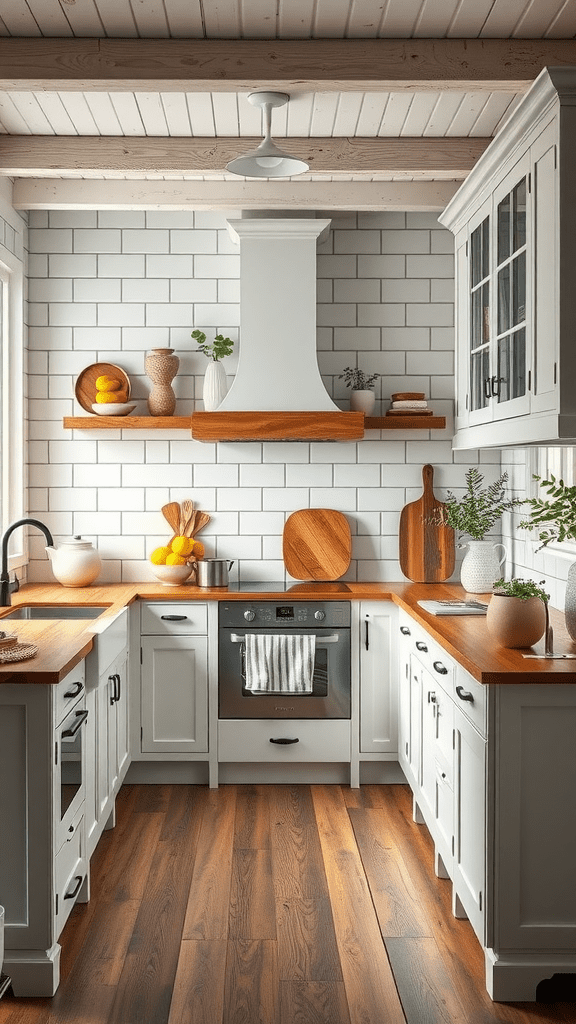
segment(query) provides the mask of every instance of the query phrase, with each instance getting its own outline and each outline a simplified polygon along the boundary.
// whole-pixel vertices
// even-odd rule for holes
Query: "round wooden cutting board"
[[[85,368],[78,376],[75,387],[75,397],[84,410],[93,414],[92,404],[96,402],[96,380],[101,376],[106,375],[111,379],[119,381],[122,389],[126,394],[127,401],[130,397],[131,389],[130,381],[124,370],[114,364],[106,363],[95,363]]]
[[[349,568],[351,556],[351,536],[349,524],[345,516],[335,509],[301,509],[291,514],[285,524],[283,534],[283,557],[288,573],[295,579],[306,581],[333,581],[339,579]]]

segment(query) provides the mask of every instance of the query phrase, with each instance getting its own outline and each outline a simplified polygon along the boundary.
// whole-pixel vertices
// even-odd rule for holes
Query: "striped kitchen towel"
[[[268,634],[261,633],[245,635],[246,663],[246,688],[254,693],[312,693],[315,652],[315,635],[290,634]]]

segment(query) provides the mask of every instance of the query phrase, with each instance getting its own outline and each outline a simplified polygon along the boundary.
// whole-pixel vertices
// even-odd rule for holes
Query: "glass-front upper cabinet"
[[[468,323],[469,353],[467,406],[471,422],[479,422],[519,413],[522,402],[528,395],[527,369],[529,362],[527,324],[527,210],[528,174],[516,167],[495,193],[488,213],[472,223],[468,241],[467,267],[469,299]]]

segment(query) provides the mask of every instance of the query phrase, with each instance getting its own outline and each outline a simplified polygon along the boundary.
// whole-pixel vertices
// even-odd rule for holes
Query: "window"
[[[576,447],[541,447],[531,449],[528,464],[530,471],[530,477],[527,488],[527,496],[546,498],[546,492],[542,490],[538,482],[532,478],[537,475],[544,479],[550,479],[551,474],[557,479],[562,479],[566,485],[573,486],[576,482]],[[573,558],[576,541],[568,540],[561,543],[554,543],[548,546],[558,551],[567,551]]]
[[[0,398],[0,450],[1,454],[0,525],[3,532],[9,523],[23,515],[24,493],[24,410],[22,264],[4,248],[0,254],[0,355],[1,375]],[[22,566],[26,560],[24,531],[15,531],[10,544],[9,568],[13,570]]]

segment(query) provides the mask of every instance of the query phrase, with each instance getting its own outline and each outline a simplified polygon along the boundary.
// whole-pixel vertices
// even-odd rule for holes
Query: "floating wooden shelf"
[[[364,425],[365,429],[404,430],[444,429],[446,426],[446,416],[382,416],[380,417],[365,417]]]
[[[190,430],[191,417],[187,416],[158,417],[150,416],[102,416],[95,414],[91,416],[81,416],[63,417],[63,428],[74,429],[180,429]]]

